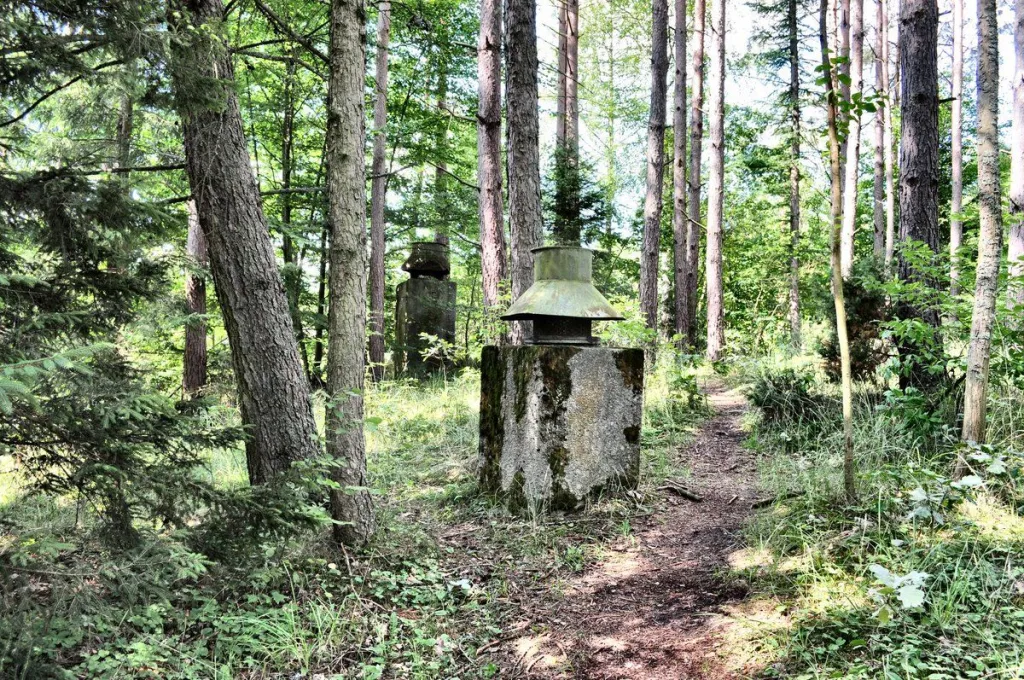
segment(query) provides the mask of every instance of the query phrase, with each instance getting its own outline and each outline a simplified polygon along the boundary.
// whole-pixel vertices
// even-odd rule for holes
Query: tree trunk
[[[706,354],[709,361],[716,361],[720,358],[724,343],[724,300],[722,260],[724,194],[724,129],[725,45],[725,0],[718,0],[714,2],[713,33],[711,60],[711,87],[709,116],[711,152],[708,197],[706,263],[707,313],[707,343]]]
[[[1011,224],[1009,231],[1009,249],[1008,258],[1011,281],[1008,291],[1008,303],[1012,309],[1019,305],[1024,305],[1024,0],[1015,0],[1014,44],[1015,48],[1015,70],[1012,81],[1013,89],[1012,119],[1011,164],[1009,194],[1009,208]]]
[[[448,153],[448,124],[444,128],[437,142],[438,161],[435,166],[434,185],[434,195],[437,215],[440,221],[446,219],[450,208],[447,185],[447,173],[448,169],[446,161]],[[438,93],[437,106],[440,114],[445,115],[448,109],[447,99],[448,85],[448,73],[447,64],[442,63],[439,70],[438,79]],[[439,222],[435,227],[435,242],[444,245],[447,253],[450,245],[449,233],[446,224]]]
[[[704,80],[704,63],[706,8],[705,0],[694,0],[694,45],[692,59],[692,100],[690,118],[690,140],[687,207],[688,211],[687,256],[687,293],[689,326],[687,330],[687,342],[690,347],[695,347],[697,340],[697,318],[699,254],[701,231],[701,171],[703,132]]]
[[[901,7],[900,31],[901,53],[901,85],[900,194],[900,242],[905,247],[915,241],[923,243],[934,253],[938,253],[939,243],[938,216],[938,95],[937,48],[938,14],[937,0],[904,0]],[[901,378],[901,388],[911,386],[928,391],[933,387],[936,379],[925,367],[917,363],[905,369]],[[905,301],[897,306],[897,316],[903,319],[917,318],[934,327],[940,323],[935,307],[923,307]],[[935,286],[924,272],[917,272],[907,258],[901,255],[899,259],[899,277],[904,283],[921,282],[928,286]],[[899,349],[904,360],[915,356],[919,350],[916,342],[906,342]]]
[[[791,335],[791,345],[796,352],[801,348],[801,328],[798,249],[799,245],[801,212],[800,200],[801,128],[798,25],[798,0],[789,0],[787,11],[790,77],[789,90],[789,104],[791,108],[790,173],[790,268],[789,315]]]
[[[958,252],[962,244],[963,230],[963,223],[959,216],[962,210],[962,193],[963,189],[962,174],[962,107],[963,71],[963,0],[953,0],[953,24],[951,114],[951,178],[950,235],[950,291],[953,296],[960,294]]]
[[[675,333],[678,337],[678,347],[683,350],[687,343],[687,333],[689,326],[688,248],[687,243],[688,232],[686,168],[687,161],[686,154],[686,68],[686,0],[675,0],[675,23],[674,62],[675,68],[673,138],[674,146],[673,169],[673,195],[674,199],[673,228],[674,241],[673,248],[675,304]]]
[[[663,186],[664,176],[664,136],[666,120],[666,109],[668,58],[667,43],[668,21],[668,0],[652,0],[652,12],[651,91],[647,140],[646,192],[644,207],[644,220],[640,266],[640,281],[639,292],[641,312],[648,328],[656,330],[658,318],[658,279]]]
[[[365,34],[366,14],[363,0],[331,0],[327,130],[326,135],[328,220],[331,229],[330,250],[330,299],[329,315],[327,440],[328,452],[337,465],[331,473],[339,487],[331,491],[331,516],[340,523],[334,526],[335,540],[347,545],[361,545],[369,539],[375,528],[371,499],[367,490],[363,393],[365,370],[366,306],[365,143],[364,96]]]
[[[301,294],[304,287],[301,258],[291,235],[292,213],[291,178],[293,170],[294,123],[295,107],[293,92],[296,64],[291,58],[287,65],[284,92],[285,101],[283,114],[281,159],[282,179],[281,187],[285,192],[281,197],[282,253],[285,264],[284,281],[289,310],[295,336],[303,366],[308,379],[310,375],[308,356],[304,342],[305,336],[303,328],[300,307]]]
[[[185,329],[183,364],[183,393],[186,400],[199,394],[207,383],[207,327],[205,318],[206,312],[206,280],[203,272],[196,270],[205,270],[208,266],[207,245],[199,221],[195,201],[190,199],[187,203],[188,225],[186,252],[189,261],[185,279],[185,293],[186,307],[189,317]]]
[[[222,0],[171,0],[172,24],[180,41],[175,42],[172,63],[175,98],[183,132],[187,174],[207,244],[215,288],[230,343],[242,421],[247,428],[246,452],[251,483],[265,483],[288,468],[293,461],[315,457],[319,452],[307,381],[303,374],[288,312],[288,305],[246,147],[230,56],[219,30],[224,11]],[[210,106],[210,97],[218,98],[220,106]],[[198,100],[190,94],[204,92]]]
[[[579,7],[578,0],[565,0],[560,4],[559,15],[558,94],[556,122],[556,146],[565,150],[566,157],[571,160],[575,159],[578,148],[578,130],[579,120],[578,97],[578,54],[579,36],[578,29]]]
[[[884,0],[876,0],[876,24],[874,53],[875,75],[876,107],[874,119],[874,131],[873,150],[874,154],[873,179],[873,256],[876,263],[880,264],[884,260],[885,240],[885,142],[886,89],[883,85],[883,24],[885,20]]]
[[[126,168],[131,166],[131,146],[133,131],[134,105],[133,98],[126,93],[121,95],[116,134],[117,158],[117,167]],[[120,180],[123,186],[127,189],[129,180],[129,173],[121,173]]]
[[[310,382],[312,388],[319,389],[325,387],[324,368],[325,345],[324,340],[325,323],[324,321],[327,309],[326,291],[328,276],[328,265],[329,253],[328,248],[329,222],[325,219],[321,231],[319,250],[320,256],[318,274],[317,301],[317,327],[315,333],[313,362],[310,371],[311,375]]]
[[[501,58],[502,36],[502,0],[481,0],[480,21],[480,32],[478,44],[478,72],[479,106],[477,121],[479,203],[482,285],[484,307],[492,311],[499,305],[501,297],[501,284],[506,278],[506,251],[504,234],[501,162]]]
[[[819,35],[825,84],[831,184],[830,203],[831,228],[830,233],[833,301],[836,315],[836,329],[840,352],[844,432],[844,489],[848,500],[852,501],[855,496],[852,414],[852,379],[851,362],[841,267],[840,243],[842,226],[842,209],[840,149],[837,114],[838,102],[830,53],[827,26],[828,0],[820,0]]]
[[[997,5],[996,0],[978,0],[978,51],[977,96],[978,123],[977,138],[979,203],[979,248],[973,312],[967,362],[962,439],[969,443],[984,443],[986,431],[986,406],[992,329],[994,325],[1002,245],[1002,227],[998,130],[998,106],[999,70]]]
[[[543,244],[540,184],[538,89],[538,62],[536,24],[536,0],[507,0],[508,17],[506,39],[507,76],[506,81],[508,132],[507,153],[509,192],[509,212],[511,247],[510,277],[513,301],[522,295],[533,282],[533,249]],[[530,322],[518,321],[510,323],[512,344],[522,344],[530,331]]]
[[[836,0],[838,13],[837,20],[837,53],[840,58],[837,69],[841,77],[837,79],[841,100],[849,103],[851,92],[850,62],[851,50],[851,0]],[[847,163],[849,134],[840,134],[840,168],[841,176],[840,195],[843,195]],[[840,107],[837,111],[837,124],[842,128],[847,127],[849,113]]]
[[[886,278],[891,275],[891,264],[893,259],[895,246],[895,203],[896,197],[894,173],[893,106],[892,88],[889,74],[890,60],[888,0],[879,0],[882,12],[881,29],[882,33],[881,42],[882,86],[884,95],[883,104],[884,109],[883,132],[886,197],[885,217],[886,221],[884,251],[884,270]]]
[[[385,326],[384,318],[385,278],[385,209],[387,185],[386,168],[387,139],[386,135],[388,79],[389,68],[388,55],[391,26],[391,0],[383,0],[379,6],[375,76],[374,125],[371,192],[370,262],[369,267],[370,289],[369,357],[372,381],[378,382],[383,378],[385,346],[384,340]]]
[[[851,83],[848,89],[849,96],[847,100],[851,106],[848,116],[849,132],[846,145],[846,163],[844,179],[843,196],[844,203],[841,242],[842,273],[844,278],[848,278],[852,270],[854,259],[857,212],[859,165],[861,134],[861,113],[859,109],[863,88],[863,53],[864,33],[863,10],[864,0],[843,0],[850,9],[850,63],[848,69]]]

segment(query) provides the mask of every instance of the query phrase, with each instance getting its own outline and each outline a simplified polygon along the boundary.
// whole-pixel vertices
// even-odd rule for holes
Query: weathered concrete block
[[[636,487],[639,471],[639,440],[642,412],[644,354],[642,350],[575,346],[531,345],[508,347],[485,347],[482,354],[479,471],[480,485],[489,492],[506,495],[512,504],[569,510],[594,493],[611,486]]]
[[[422,332],[436,336],[448,342],[454,342],[456,330],[456,282],[424,277],[407,279],[397,287],[396,321],[396,341],[393,355],[396,373],[421,377],[439,369],[443,363],[435,358],[424,362],[422,353],[430,344],[421,337]]]

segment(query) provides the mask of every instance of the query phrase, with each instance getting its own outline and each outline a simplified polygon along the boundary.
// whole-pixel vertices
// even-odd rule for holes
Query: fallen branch
[[[686,499],[696,503],[700,503],[703,502],[703,498],[699,495],[683,486],[682,484],[674,480],[667,480],[665,485],[658,488],[658,490],[666,491],[670,491]]]
[[[778,502],[795,498],[805,495],[804,491],[793,491],[771,498],[755,501],[751,506],[752,509],[758,509],[770,506]]]

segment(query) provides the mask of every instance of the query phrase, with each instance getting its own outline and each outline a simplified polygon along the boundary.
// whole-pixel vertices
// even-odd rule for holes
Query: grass
[[[336,551],[323,533],[301,536],[287,545],[262,545],[244,565],[218,564],[192,552],[177,534],[149,529],[142,549],[129,555],[109,551],[94,535],[91,510],[68,498],[26,493],[12,460],[0,458],[0,622],[0,678],[273,678],[321,674],[327,678],[497,678],[500,669],[479,649],[497,638],[516,616],[518,594],[539,584],[557,594],[561,580],[583,569],[608,544],[631,532],[634,515],[649,511],[647,494],[668,476],[685,474],[676,455],[705,415],[699,405],[687,406],[692,380],[683,380],[665,355],[648,378],[644,416],[641,483],[637,494],[594,499],[584,512],[573,515],[527,516],[513,514],[475,489],[479,374],[471,370],[425,383],[389,382],[367,390],[368,475],[375,492],[380,531],[369,549],[359,555]],[[233,487],[246,483],[242,451],[212,453],[207,469],[220,486]]]

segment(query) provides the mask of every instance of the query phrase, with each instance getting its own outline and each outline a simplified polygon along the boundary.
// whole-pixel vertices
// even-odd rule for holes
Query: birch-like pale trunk
[[[850,64],[848,72],[851,82],[848,88],[848,98],[851,108],[848,114],[848,124],[849,130],[846,146],[846,163],[843,184],[843,219],[841,237],[841,258],[843,279],[850,277],[854,260],[857,213],[858,186],[861,134],[861,115],[858,102],[863,93],[863,54],[864,32],[863,10],[864,0],[844,0],[844,4],[850,8],[849,43]]]
[[[687,242],[688,232],[686,168],[687,164],[686,151],[686,120],[687,116],[686,103],[686,0],[675,0],[674,55],[675,80],[674,85],[673,136],[674,153],[673,158],[673,251],[675,303],[675,334],[679,337],[678,345],[681,350],[686,346],[687,331],[689,327],[688,250]]]
[[[648,328],[656,330],[658,317],[658,280],[663,183],[664,179],[664,136],[666,121],[666,110],[668,55],[667,47],[668,19],[668,0],[652,0],[652,52],[651,89],[647,145],[646,191],[644,207],[644,221],[640,265],[640,281],[639,292],[641,312]]]
[[[873,256],[876,263],[881,263],[884,257],[885,239],[885,176],[884,153],[885,136],[884,131],[885,103],[884,98],[877,101],[873,124],[874,135],[873,146],[874,163],[873,168]],[[876,18],[875,43],[873,52],[875,69],[875,92],[884,97],[882,53],[883,25],[885,15],[884,0],[876,0]]]
[[[371,207],[369,279],[370,283],[369,354],[371,377],[375,383],[383,379],[385,346],[384,339],[385,326],[384,317],[385,279],[385,211],[387,184],[386,169],[387,137],[387,102],[389,67],[389,47],[391,28],[391,0],[382,0],[379,6],[376,53],[373,146],[371,173]]]
[[[688,212],[687,253],[687,293],[689,326],[687,330],[687,342],[690,347],[696,346],[697,334],[698,275],[701,232],[701,172],[704,120],[704,70],[706,7],[705,0],[694,0],[694,15],[693,26],[694,42],[692,58],[692,99],[690,115],[690,139],[687,208]]]
[[[709,119],[711,151],[709,173],[706,260],[707,337],[706,354],[708,360],[713,362],[719,360],[724,347],[724,298],[722,260],[724,197],[724,162],[725,150],[724,127],[725,83],[725,37],[726,21],[725,0],[714,0],[713,5],[711,67],[711,85]]]
[[[986,407],[992,330],[995,322],[995,314],[1002,246],[1002,227],[998,132],[998,105],[999,71],[997,10],[996,0],[978,0],[978,51],[977,96],[978,125],[977,134],[979,224],[979,247],[973,311],[967,361],[962,438],[967,443],[984,443],[986,434]],[[962,458],[958,458],[957,476],[963,472]]]
[[[963,80],[963,20],[964,0],[953,0],[952,26],[953,30],[951,104],[951,192],[949,249],[950,253],[950,295],[957,296],[960,291],[959,281],[960,275],[958,259],[963,237],[963,223],[961,219],[963,189],[962,172],[963,163],[962,150],[962,102]]]

